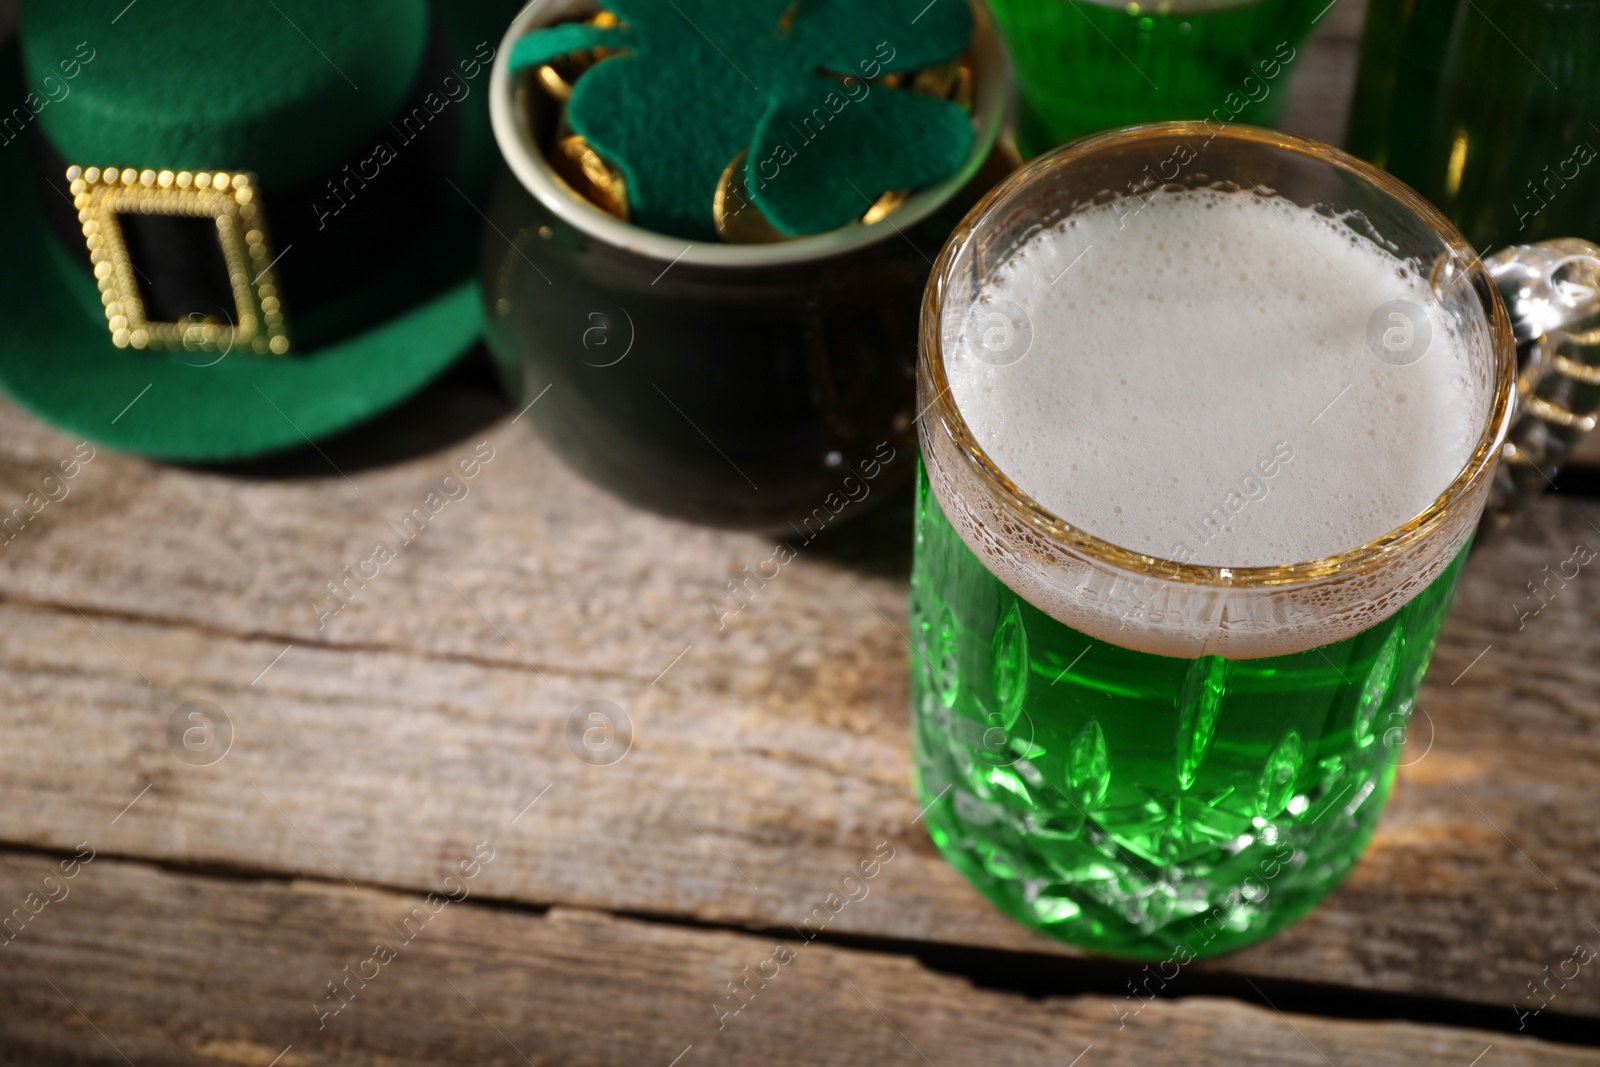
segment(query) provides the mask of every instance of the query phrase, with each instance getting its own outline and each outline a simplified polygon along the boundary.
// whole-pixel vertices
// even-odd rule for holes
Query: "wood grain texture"
[[[720,1034],[708,1002],[737,971],[770,955],[772,937],[603,917],[603,910],[785,932],[835,890],[843,873],[886,841],[896,850],[866,898],[837,915],[828,933],[1068,956],[1071,952],[1000,918],[938,857],[922,833],[906,775],[905,498],[811,544],[732,616],[726,586],[772,554],[771,540],[669,522],[628,508],[576,479],[529,432],[482,401],[432,390],[371,433],[267,470],[187,471],[102,452],[40,513],[0,539],[0,842],[65,850],[87,840],[102,852],[64,900],[2,948],[0,1044],[48,1056],[122,1062],[47,978],[135,1062],[268,1064],[357,1063],[520,1062],[488,1016],[536,1063],[666,1063],[692,1042],[694,1062],[924,1062],[843,979],[849,978],[936,1063],[1070,1063],[1134,1062],[1257,1063],[1468,1063],[1492,1041],[1491,1063],[1594,1063],[1588,1052],[1424,1026],[1319,1021],[1218,1000],[1161,1001],[1117,1032],[1116,1002],[1090,997],[1036,1001],[967,986],[900,957],[815,944]],[[1476,555],[1439,649],[1397,791],[1366,860],[1323,909],[1266,945],[1195,968],[1478,1002],[1505,1015],[1600,922],[1600,713],[1593,619],[1598,580],[1586,569],[1534,617],[1528,592],[1582,542],[1600,549],[1600,505],[1553,497]],[[440,883],[483,837],[499,850],[473,885],[478,896],[552,911],[455,905],[323,1033],[309,1003],[385,929]],[[1338,0],[1288,89],[1287,127],[1329,141],[1341,136],[1361,6]],[[0,401],[0,518],[11,514],[75,445]],[[173,712],[192,699],[215,702],[234,726],[233,748],[211,767],[179,761],[168,738]],[[631,720],[632,747],[609,767],[581,761],[584,701],[613,701]],[[404,547],[393,529],[483,440],[495,458]],[[325,587],[369,557],[380,539],[399,552],[332,617]],[[52,860],[0,856],[0,905],[16,907]],[[317,876],[335,884],[163,874],[152,861]],[[1585,971],[1550,1003],[1563,1014],[1600,1016],[1600,983]]]
[[[1334,1021],[1208,998],[1155,1001],[1129,1016],[1124,1001],[1097,996],[1033,999],[974,987],[900,956],[790,940],[784,963],[773,938],[680,928],[561,908],[543,915],[479,906],[470,898],[432,910],[419,896],[304,882],[246,881],[169,873],[101,857],[81,868],[64,899],[49,905],[0,951],[0,1043],[40,1060],[161,1065],[229,1064],[244,1067],[439,1063],[566,1065],[773,1064],[1104,1067],[1163,1063],[1324,1067],[1325,1063],[1465,1067],[1480,1056],[1496,1066],[1598,1064],[1600,1053],[1501,1034],[1400,1023]],[[0,857],[0,902],[32,893],[57,866],[45,857]],[[327,983],[349,979],[342,996],[330,995]],[[733,981],[748,982],[736,1000],[727,987]],[[480,878],[503,862],[498,855],[481,868]],[[383,963],[373,952],[380,942],[392,953]]]
[[[762,537],[694,528],[633,511],[574,478],[518,423],[487,431],[496,454],[463,500],[452,503],[321,632],[307,606],[324,579],[357,558],[471,443],[344,479],[240,480],[102,454],[0,554],[0,736],[0,840],[62,849],[88,838],[123,856],[323,875],[410,889],[432,886],[470,840],[539,798],[507,835],[484,890],[499,898],[783,929],[805,915],[883,840],[899,850],[870,901],[836,918],[831,932],[1047,953],[1070,952],[1001,918],[938,857],[922,832],[907,780],[904,517],[890,508],[796,558],[721,630],[706,604],[731,574],[771,553]],[[1280,938],[1206,968],[1481,1002],[1505,1011],[1543,971],[1565,959],[1600,909],[1599,712],[1593,699],[1592,576],[1586,571],[1519,633],[1513,602],[1581,538],[1600,548],[1596,504],[1547,498],[1511,536],[1479,552],[1437,654],[1410,760],[1369,856],[1324,908]],[[187,766],[168,748],[168,721],[179,704],[200,698],[220,705],[236,727],[233,751],[212,767]],[[0,490],[17,494],[73,444],[2,408]],[[612,767],[581,763],[567,734],[576,708],[596,698],[617,703],[632,720],[632,750]],[[1600,984],[1572,983],[1558,1011],[1600,1015]]]

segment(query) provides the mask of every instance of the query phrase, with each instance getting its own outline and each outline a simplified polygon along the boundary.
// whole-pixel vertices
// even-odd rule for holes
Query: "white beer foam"
[[[1093,207],[1035,235],[984,283],[974,308],[947,308],[945,365],[954,401],[980,446],[1018,487],[1062,519],[1103,540],[1161,558],[1230,568],[1307,562],[1358,547],[1408,522],[1435,500],[1461,471],[1473,451],[1488,402],[1481,374],[1470,367],[1473,346],[1413,268],[1340,220],[1276,197],[1195,189]],[[1374,321],[1403,345],[1410,325],[1373,313],[1394,300],[1425,311],[1431,336],[1425,353],[1379,358],[1368,339]],[[1007,341],[1029,344],[1023,357],[1005,365]]]

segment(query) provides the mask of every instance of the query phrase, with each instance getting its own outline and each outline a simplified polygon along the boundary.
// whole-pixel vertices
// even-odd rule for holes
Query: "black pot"
[[[782,530],[829,513],[843,522],[910,473],[915,447],[914,371],[920,298],[937,251],[964,213],[1006,168],[991,158],[1009,92],[1009,73],[992,26],[980,11],[976,39],[975,146],[960,174],[912,198],[883,222],[773,245],[722,245],[659,235],[615,219],[578,197],[555,177],[533,140],[516,82],[505,69],[511,43],[528,30],[583,10],[582,2],[550,0],[527,7],[508,31],[489,86],[496,136],[509,164],[491,198],[480,275],[487,311],[489,343],[508,385],[546,441],[578,471],[631,502],[676,516],[722,525]],[[832,508],[865,479],[873,484],[861,507]]]

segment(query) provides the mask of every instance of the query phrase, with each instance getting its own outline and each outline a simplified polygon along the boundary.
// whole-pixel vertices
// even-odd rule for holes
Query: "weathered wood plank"
[[[422,897],[308,882],[256,882],[167,873],[101,856],[62,882],[55,862],[38,856],[0,856],[0,902],[22,901],[55,874],[56,896],[2,949],[0,1042],[33,1058],[112,1063],[270,1065],[471,1063],[561,1065],[669,1064],[992,1065],[1272,1065],[1322,1067],[1327,1063],[1464,1067],[1491,1048],[1493,1065],[1600,1064],[1600,1052],[1500,1034],[1406,1023],[1334,1021],[1208,998],[1156,1001],[1124,1019],[1121,1001],[1098,996],[1035,999],[977,988],[904,957],[791,939],[781,957],[773,938],[681,928],[559,908],[544,916],[477,905],[476,884],[509,858],[496,853],[472,879],[434,888],[466,899],[454,904],[426,903]],[[727,987],[747,980],[737,1000]]]
[[[431,885],[472,835],[544,794],[507,837],[487,889],[502,899],[669,915],[771,928],[797,921],[882,840],[896,848],[871,907],[845,909],[836,932],[1045,952],[1067,951],[1001,919],[938,858],[922,833],[907,783],[903,552],[903,517],[888,511],[805,551],[721,628],[705,604],[740,567],[768,557],[770,541],[669,522],[628,509],[573,478],[518,424],[487,432],[496,453],[463,499],[452,503],[321,632],[307,604],[325,578],[356,559],[476,441],[353,477],[246,481],[101,454],[0,555],[0,840],[62,848],[102,831],[122,855],[319,874],[411,889]],[[1368,859],[1320,912],[1271,943],[1207,967],[1483,1002],[1504,1010],[1586,935],[1582,916],[1600,913],[1599,712],[1593,699],[1592,577],[1586,570],[1519,633],[1512,602],[1583,539],[1600,548],[1596,504],[1549,498],[1535,506],[1518,533],[1478,553],[1423,696],[1433,746],[1406,771]],[[0,492],[18,496],[73,444],[0,407]],[[237,729],[233,752],[210,768],[179,762],[165,735],[175,708],[197,698],[223,706]],[[634,726],[633,749],[614,766],[586,766],[569,748],[567,727],[579,705],[600,698],[624,707]],[[1600,1015],[1600,986],[1573,982],[1557,1011]]]
[[[349,475],[261,481],[163,468],[103,454],[0,550],[0,687],[7,744],[0,751],[0,837],[64,848],[97,830],[128,854],[334,875],[399,886],[426,886],[460,856],[473,831],[540,797],[517,825],[488,884],[497,896],[781,927],[804,913],[880,839],[898,849],[878,884],[880,904],[841,913],[838,932],[1062,952],[998,918],[938,859],[914,825],[904,765],[904,651],[891,621],[904,615],[899,528],[886,516],[811,549],[720,628],[726,581],[768,556],[768,542],[641,516],[577,482],[517,426],[489,431],[496,459],[335,616],[321,590],[385,539],[479,438],[380,471],[351,464],[354,450],[331,449]],[[1424,699],[1435,739],[1404,778],[1370,857],[1325,909],[1269,945],[1207,967],[1503,1003],[1568,956],[1597,897],[1593,784],[1597,730],[1584,579],[1517,633],[1513,603],[1586,533],[1596,511],[1579,503],[1543,502],[1520,537],[1479,554]],[[1330,12],[1289,89],[1286,126],[1329,141],[1341,136],[1360,10],[1344,0]],[[73,445],[0,404],[0,503],[17,506]],[[169,753],[165,723],[178,703],[202,697],[226,707],[238,731],[235,750],[215,767],[188,767]],[[567,718],[586,699],[610,699],[629,710],[637,738],[618,766],[586,767],[567,750]],[[1556,1010],[1597,1013],[1600,999],[1574,983]],[[1446,683],[1493,643],[1457,688]]]

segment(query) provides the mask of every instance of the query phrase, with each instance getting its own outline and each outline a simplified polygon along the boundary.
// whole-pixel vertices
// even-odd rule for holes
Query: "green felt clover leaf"
[[[609,0],[601,1],[623,24],[609,29],[569,24],[537,31],[518,40],[510,61],[513,70],[595,46],[624,50],[589,69],[577,81],[567,108],[568,123],[625,178],[633,219],[645,228],[695,239],[715,239],[710,203],[722,171],[739,152],[748,149],[745,179],[751,199],[779,231],[792,236],[830,231],[858,218],[885,191],[925,187],[955,174],[970,151],[974,131],[967,113],[949,101],[882,83],[882,76],[946,62],[962,54],[972,37],[972,15],[964,0]]]

